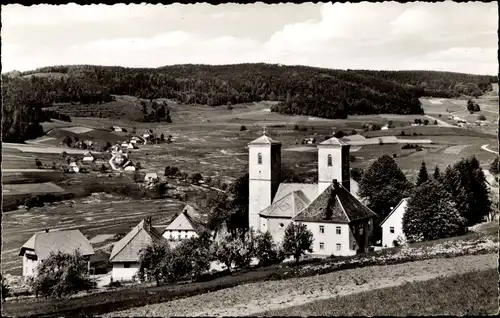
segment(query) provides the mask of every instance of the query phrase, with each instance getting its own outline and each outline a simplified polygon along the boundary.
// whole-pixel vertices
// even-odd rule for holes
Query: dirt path
[[[273,281],[254,283],[163,303],[155,304],[123,311],[110,313],[103,317],[130,316],[161,316],[165,317],[176,316],[242,316],[255,315],[265,311],[304,304],[315,300],[331,298],[337,296],[358,293],[363,291],[400,285],[406,282],[427,280],[442,276],[446,276],[497,267],[498,255],[494,254],[455,257],[457,258],[427,260],[394,265],[368,267],[342,271],[311,277],[297,278],[280,281]]]

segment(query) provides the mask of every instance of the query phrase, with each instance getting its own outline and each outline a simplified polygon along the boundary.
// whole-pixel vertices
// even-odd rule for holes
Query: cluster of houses
[[[269,231],[277,243],[282,242],[286,227],[291,223],[302,223],[314,234],[311,256],[347,256],[365,252],[373,246],[374,219],[378,216],[366,206],[357,195],[358,185],[350,176],[349,159],[349,145],[334,137],[318,144],[318,183],[280,183],[281,159],[281,143],[272,139],[265,134],[249,143],[249,226],[255,230],[263,232]],[[154,242],[167,242],[173,246],[185,239],[198,236],[204,227],[200,214],[191,205],[187,205],[166,225],[152,225],[151,218],[144,219],[119,241],[114,244],[109,260],[112,265],[111,276],[113,280],[124,281],[133,280],[138,269],[141,249]],[[34,234],[22,247],[20,254],[23,258],[23,276],[35,275],[35,267],[52,251],[60,250],[68,252],[79,248],[86,257],[94,253],[91,244],[78,230],[70,231],[48,231]],[[383,247],[392,247],[403,241],[402,222],[408,199],[404,198],[381,223]],[[144,180],[156,180],[155,174],[147,174]]]

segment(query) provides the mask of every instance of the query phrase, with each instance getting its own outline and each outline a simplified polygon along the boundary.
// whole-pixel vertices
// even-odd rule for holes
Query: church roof
[[[276,141],[272,139],[266,135],[264,135],[250,142],[249,145],[256,145],[261,144],[266,145],[277,144],[281,144],[281,142]]]
[[[335,137],[333,137],[320,143],[319,144],[319,145],[334,146],[348,146],[350,145]]]
[[[357,199],[345,188],[337,182],[334,182],[310,204],[296,215],[293,219],[294,221],[315,222],[344,223],[349,223],[354,221],[371,217],[376,217],[377,215]]]
[[[271,205],[260,212],[260,216],[277,217],[287,217],[291,218],[308,205],[311,202],[301,190],[297,190],[289,193],[280,199],[274,201]]]
[[[280,183],[279,187],[273,200],[273,203],[277,201],[294,191],[301,191],[306,197],[310,202],[317,196],[318,192],[318,184],[296,183]]]

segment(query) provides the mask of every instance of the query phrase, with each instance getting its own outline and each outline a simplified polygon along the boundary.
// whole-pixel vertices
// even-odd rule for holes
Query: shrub
[[[3,301],[8,297],[10,296],[10,289],[7,283],[2,275],[0,273],[1,287],[2,301]]]
[[[438,124],[437,120],[434,120],[433,124],[435,125],[439,125]]]
[[[25,199],[24,204],[28,210],[34,207],[43,207],[44,205],[42,199],[41,201],[39,196],[32,196]]]
[[[86,259],[77,251],[73,254],[64,253],[60,252],[50,254],[48,258],[43,261],[37,268],[37,276],[29,283],[36,296],[41,295],[47,297],[53,297],[60,298],[69,296],[83,290],[88,290],[92,288],[93,284],[88,275],[88,267]]]
[[[240,131],[246,131],[247,130],[246,126],[243,125],[240,127]]]
[[[354,128],[351,132],[351,135],[356,135],[357,133],[357,132]]]
[[[392,156],[394,157],[392,158],[397,158],[397,154],[395,153],[394,152]]]
[[[198,184],[202,179],[203,181],[203,179],[202,175],[198,172],[196,172],[192,174],[190,178],[191,183],[196,184]]]
[[[177,276],[174,269],[174,256],[168,244],[152,244],[147,246],[140,251],[139,263],[140,265],[137,275],[141,281],[155,281],[158,287],[163,280],[169,282],[175,280]]]
[[[230,104],[227,105],[227,110],[233,110],[233,106]]]
[[[400,134],[402,136],[406,136],[405,132],[403,131],[401,131]]]
[[[379,145],[383,145],[384,143],[382,138],[379,138]]]
[[[345,133],[342,131],[340,130],[336,132],[335,131],[334,136],[336,138],[341,138],[345,136]]]
[[[298,125],[294,125],[294,130],[298,131],[299,130],[299,126]]]
[[[481,121],[487,120],[486,119],[485,115],[482,115],[482,114],[478,116],[478,120],[482,120]]]
[[[429,120],[427,119],[426,118],[423,122],[424,125],[428,125],[429,124]]]

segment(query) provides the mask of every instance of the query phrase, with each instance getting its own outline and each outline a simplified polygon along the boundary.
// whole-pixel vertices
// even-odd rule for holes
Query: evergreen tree
[[[447,167],[443,179],[443,183],[445,188],[452,196],[456,203],[456,206],[461,215],[467,220],[467,225],[470,226],[482,221],[485,216],[488,216],[491,210],[491,202],[488,195],[488,190],[484,173],[477,159],[474,157],[467,159],[463,159],[452,166]]]
[[[429,179],[428,173],[426,167],[425,162],[422,162],[420,170],[418,175],[417,182],[417,186],[418,186],[428,181]]]
[[[403,232],[409,242],[432,240],[442,238],[456,236],[462,234],[466,229],[466,220],[460,214],[456,208],[452,197],[444,188],[441,184],[432,179],[416,188],[413,194],[408,201],[408,205],[403,217]]]
[[[434,170],[433,176],[434,180],[439,181],[441,176],[440,174],[440,170],[438,166],[436,165],[435,169]]]
[[[388,155],[383,155],[374,162],[364,173],[359,186],[359,195],[368,201],[368,207],[378,214],[381,219],[385,218],[393,207],[397,205],[403,198],[409,196],[412,186],[403,173],[397,165],[393,158]]]

